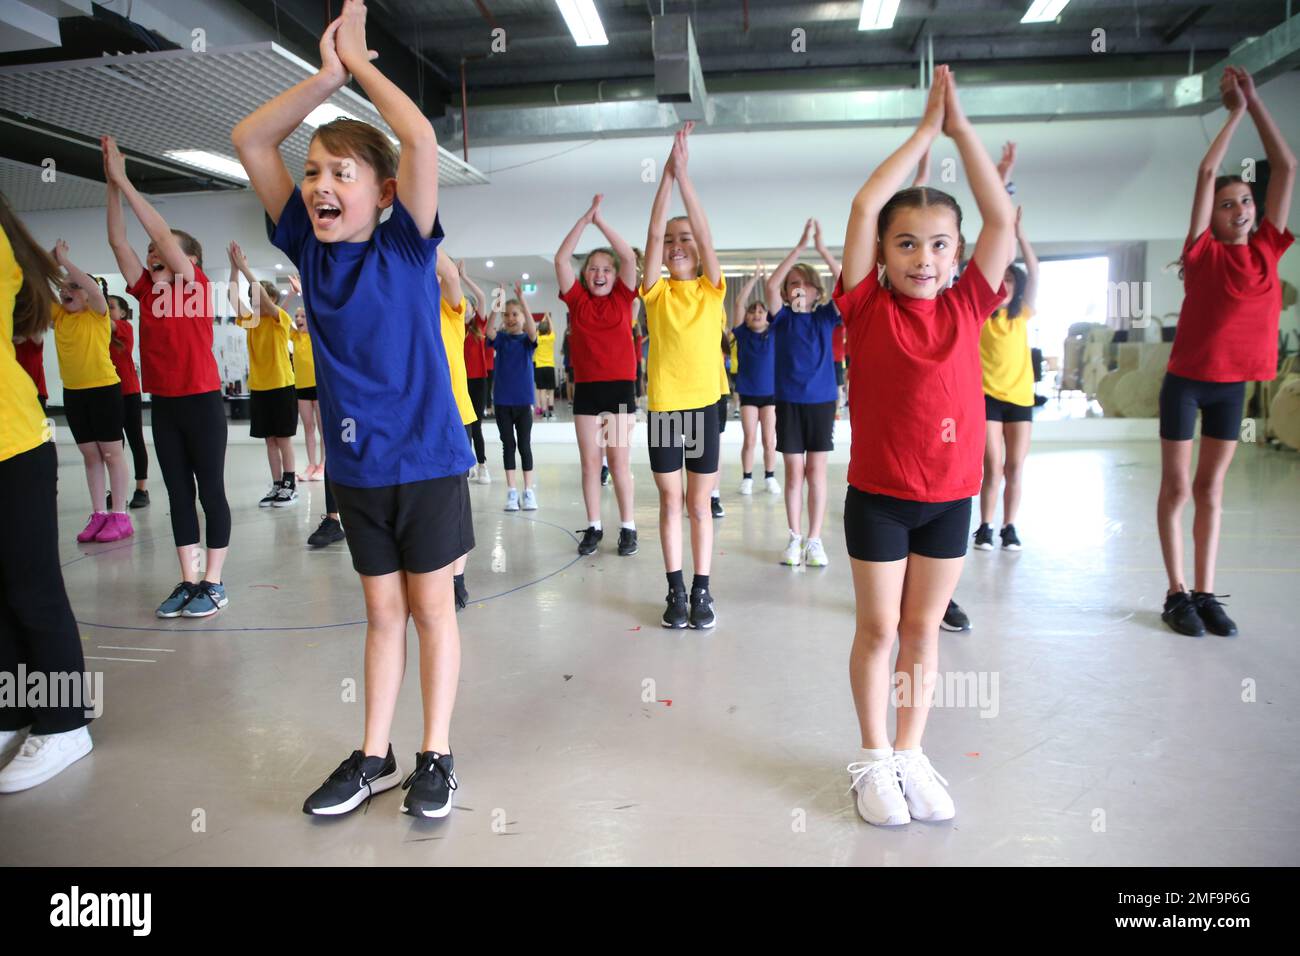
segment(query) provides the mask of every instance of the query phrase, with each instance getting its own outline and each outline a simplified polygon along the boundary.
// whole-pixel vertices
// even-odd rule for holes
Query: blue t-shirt
[[[276,225],[267,224],[272,243],[289,257],[300,273],[305,307],[311,319],[322,433],[329,463],[329,479],[345,486],[368,488],[410,483],[467,472],[475,462],[455,401],[441,331],[439,284],[435,273],[436,250],[444,234],[436,218],[431,238],[424,238],[400,199],[394,199],[391,217],[378,225],[369,241],[321,243],[315,236],[300,190],[296,186]]]
[[[777,401],[806,404],[832,402],[838,398],[832,347],[832,331],[842,320],[833,302],[817,306],[811,313],[795,313],[786,305],[769,320],[774,341],[775,395]]]
[[[765,397],[774,395],[774,337],[770,328],[761,333],[755,332],[743,323],[732,331],[738,344],[737,353],[739,371],[736,377],[736,391],[743,396]]]
[[[493,404],[509,406],[533,405],[534,400],[534,367],[532,363],[532,354],[537,346],[537,342],[524,333],[511,334],[499,329],[491,343],[496,352],[493,387]]]

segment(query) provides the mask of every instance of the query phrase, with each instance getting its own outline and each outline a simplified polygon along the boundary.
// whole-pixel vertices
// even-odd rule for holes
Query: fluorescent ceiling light
[[[607,45],[608,41],[593,0],[556,0],[559,9],[577,45],[584,46]]]
[[[249,177],[240,163],[231,158],[203,150],[166,150],[164,155],[181,163],[220,175],[248,182]]]
[[[313,109],[303,120],[304,124],[315,128],[341,118],[350,119],[358,118],[331,103],[326,102]]]
[[[522,274],[522,278],[525,282],[526,281],[530,279],[530,277],[529,273],[524,273]]]
[[[1020,22],[1025,23],[1034,23],[1053,22],[1070,0],[1033,0],[1032,4]]]
[[[859,31],[872,30],[883,30],[890,29],[893,25],[899,4],[899,0],[863,0],[862,8],[858,27]]]
[[[486,263],[486,267],[489,268],[493,268],[494,266],[494,261],[492,260],[487,260]]]

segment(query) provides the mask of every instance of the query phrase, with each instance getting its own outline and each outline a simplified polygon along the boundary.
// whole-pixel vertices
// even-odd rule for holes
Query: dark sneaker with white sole
[[[618,546],[618,555],[623,556],[631,556],[637,554],[639,549],[637,534],[636,529],[621,528],[619,533]]]
[[[711,497],[711,516],[716,519],[725,517],[726,513],[721,501],[720,497]]]
[[[129,503],[129,508],[134,509],[148,507],[150,503],[148,490],[136,489]]]
[[[340,521],[324,514],[318,528],[308,537],[307,542],[310,547],[315,548],[325,547],[332,543],[346,539]]]
[[[1180,591],[1167,596],[1162,614],[1162,620],[1175,631],[1186,636],[1203,636],[1205,631],[1204,623],[1198,612],[1196,603],[1186,591]]]
[[[603,539],[603,530],[598,530],[592,526],[589,526],[582,531],[582,537],[577,549],[579,555],[589,555],[596,552],[598,543]]]
[[[666,598],[666,608],[662,618],[662,626],[671,629],[682,629],[688,627],[689,617],[687,605],[688,601],[686,591],[673,588],[669,592]]]
[[[979,550],[989,551],[993,550],[993,532],[991,526],[986,523],[982,523],[974,534],[974,549]]]
[[[696,588],[691,591],[690,599],[689,626],[695,629],[710,629],[715,626],[716,618],[713,606],[714,600],[707,589]]]
[[[1236,624],[1228,617],[1216,595],[1212,593],[1192,591],[1191,596],[1197,612],[1206,629],[1218,636],[1236,636],[1238,632]],[[1226,594],[1221,597],[1231,596]]]
[[[1013,524],[1008,524],[1001,529],[1000,534],[1003,550],[1018,551],[1022,550],[1022,545],[1017,535]]]
[[[971,624],[968,616],[955,601],[950,600],[948,607],[941,621],[941,628],[946,631],[953,632],[965,632],[971,630]]]
[[[360,749],[353,752],[303,804],[303,812],[312,815],[341,815],[352,811],[374,795],[396,787],[400,780],[400,772],[390,744],[386,757],[367,756]]]
[[[402,807],[403,813],[428,818],[439,818],[447,816],[451,809],[451,793],[458,789],[458,782],[453,769],[453,758],[451,754],[444,755],[430,751],[417,754],[415,769],[401,785],[408,791]]]

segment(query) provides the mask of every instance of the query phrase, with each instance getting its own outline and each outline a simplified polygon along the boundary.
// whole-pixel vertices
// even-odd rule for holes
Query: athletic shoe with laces
[[[272,482],[267,493],[259,501],[259,507],[265,508],[273,506],[276,500],[282,486],[280,482]]]
[[[98,542],[111,542],[121,540],[134,535],[133,525],[128,515],[123,512],[111,512],[97,533],[94,540]]]
[[[1001,529],[1000,534],[1003,550],[1018,551],[1022,550],[1022,545],[1017,535],[1013,524],[1008,524]]]
[[[223,584],[204,580],[193,586],[194,592],[190,600],[181,611],[181,615],[188,618],[210,616],[226,606],[229,601]]]
[[[18,752],[31,730],[31,725],[26,726],[12,731],[0,731],[0,768],[6,766]]]
[[[538,505],[535,490],[531,488],[526,488],[523,495],[522,504],[522,510],[527,511],[534,511],[538,509]]]
[[[804,552],[804,564],[808,567],[814,567],[823,568],[828,566],[829,562],[821,538],[809,538],[806,544]]]
[[[508,490],[507,499],[504,510],[508,512],[520,511],[519,496],[517,489],[512,488]]]
[[[1162,620],[1174,631],[1183,635],[1199,637],[1204,635],[1205,627],[1194,600],[1185,590],[1167,596],[1162,614]]]
[[[950,600],[940,624],[942,630],[953,632],[964,632],[971,630],[971,624],[968,616],[955,601]]]
[[[183,609],[193,596],[196,585],[182,581],[173,590],[167,599],[162,602],[157,609],[156,614],[157,618],[174,618],[180,616]]]
[[[321,522],[317,529],[308,537],[307,542],[310,547],[315,548],[325,547],[332,543],[345,539],[345,534],[339,521],[327,515],[322,515]]]
[[[429,818],[439,818],[447,816],[451,809],[451,793],[458,789],[458,781],[453,769],[454,760],[451,754],[440,754],[430,751],[416,754],[416,767],[401,786],[408,791],[402,807],[402,813]]]
[[[781,558],[781,564],[796,567],[802,563],[804,550],[802,536],[790,530],[787,546]]]
[[[610,470],[607,465],[602,465],[601,474],[601,486],[609,486],[612,482],[612,478]]]
[[[626,528],[620,528],[618,543],[618,556],[631,556],[638,553],[639,547],[636,529]]]
[[[696,629],[710,629],[714,627],[716,622],[713,598],[707,589],[698,588],[692,590],[690,596],[689,627]]]
[[[150,503],[148,490],[136,489],[129,503],[129,508],[134,509],[148,507]]]
[[[986,523],[982,523],[978,528],[974,534],[974,548],[977,550],[989,551],[993,550],[993,532],[991,526]]]
[[[764,482],[765,489],[770,495],[782,495],[782,487],[775,477],[765,477]]]
[[[490,484],[492,480],[486,463],[481,463],[478,468],[476,483],[483,485]]]
[[[83,531],[76,536],[76,540],[80,543],[86,543],[92,541],[108,520],[109,516],[109,512],[93,512],[88,521]]]
[[[711,514],[714,519],[725,517],[726,513],[721,502],[720,496],[713,496],[711,499]]]
[[[862,761],[849,764],[846,769],[852,775],[850,792],[856,792],[856,801],[858,812],[865,821],[875,826],[896,826],[908,824],[911,819],[906,801],[899,783],[897,768],[894,760],[892,756],[872,761]]]
[[[0,771],[0,793],[14,793],[29,789],[49,780],[86,755],[94,748],[87,726],[83,726],[70,731],[48,734],[28,734],[14,756]]]
[[[1207,630],[1218,636],[1236,636],[1238,632],[1236,624],[1227,616],[1217,595],[1207,592],[1192,591],[1191,596],[1198,614]],[[1226,594],[1220,596],[1225,597],[1231,596]]]
[[[895,751],[894,757],[900,785],[911,819],[927,822],[934,822],[952,819],[955,815],[955,806],[945,787],[947,782],[932,766],[927,756],[919,749],[911,751]]]
[[[589,555],[595,552],[598,544],[603,538],[603,530],[598,530],[592,526],[589,526],[582,531],[582,537],[577,549],[579,555]]]
[[[341,815],[351,811],[373,796],[398,786],[401,775],[390,744],[385,757],[366,756],[362,750],[356,750],[332,772],[323,784],[306,799],[303,805],[303,812],[312,815]]]
[[[666,598],[666,608],[662,618],[662,626],[671,629],[682,629],[688,626],[689,619],[687,594],[684,589],[680,590],[673,587],[669,592]]]
[[[277,491],[275,499],[271,505],[276,508],[281,508],[293,506],[297,501],[299,496],[296,490],[296,486],[291,486],[287,484],[282,484]]]
[[[753,491],[753,478],[743,478],[739,486],[739,493],[742,495],[752,495]]]

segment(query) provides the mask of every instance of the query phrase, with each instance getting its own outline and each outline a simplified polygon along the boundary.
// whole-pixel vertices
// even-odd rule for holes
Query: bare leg
[[[984,469],[980,495],[980,513],[981,523],[992,525],[995,517],[997,502],[1002,487],[1004,454],[1003,441],[1003,423],[996,421],[986,421],[986,442],[984,456]]]
[[[1162,475],[1157,505],[1157,522],[1163,558],[1167,573],[1170,594],[1185,589],[1184,578],[1181,518],[1183,508],[1191,496],[1189,474],[1192,451],[1192,440],[1176,441],[1161,439]]]
[[[397,699],[404,674],[406,661],[406,631],[409,612],[405,576],[401,571],[379,576],[360,576],[366,604],[367,624],[365,655],[365,735],[363,750],[366,755],[383,757],[387,754]]]
[[[691,544],[695,574],[710,574],[713,538],[713,522],[710,502],[712,491],[717,483],[720,472],[701,474],[687,471],[687,488],[688,510],[691,528]]]
[[[938,642],[939,626],[960,577],[964,558],[936,559],[910,554],[903,590],[902,611],[899,625],[900,641],[896,670],[910,691],[900,703],[898,711],[895,750],[908,750],[920,747],[932,700],[934,685],[938,678]]]
[[[419,639],[420,651],[420,679],[424,717],[422,751],[434,751],[441,754],[450,753],[449,732],[458,684],[460,665],[460,644],[452,584],[453,566],[449,565],[433,572],[405,575],[408,601]]]
[[[871,749],[886,749],[890,747],[888,732],[888,714],[890,699],[890,664],[894,643],[897,638],[904,581],[908,562],[907,558],[892,562],[872,562],[850,559],[855,593],[856,617],[854,639],[849,661],[849,677],[861,735],[861,747]]]
[[[808,491],[809,538],[820,539],[828,504],[827,485],[827,474],[828,452],[808,452],[805,459],[805,475]]]
[[[665,572],[682,571],[682,545],[681,522],[683,507],[683,499],[681,471],[653,473],[659,496],[659,533],[664,562]],[[705,504],[705,514],[711,516],[706,497]]]
[[[1005,423],[1002,427],[1005,451],[1003,474],[1005,484],[1003,498],[1003,524],[1015,524],[1022,492],[1023,467],[1030,445],[1032,422]],[[981,496],[981,508],[983,508],[983,501]]]
[[[1213,593],[1222,511],[1222,500],[1225,477],[1239,442],[1202,437],[1192,492],[1195,503],[1193,534],[1195,553],[1195,591]]]
[[[785,506],[789,530],[801,535],[802,503],[805,464],[804,454],[787,454],[783,455],[785,485]]]

